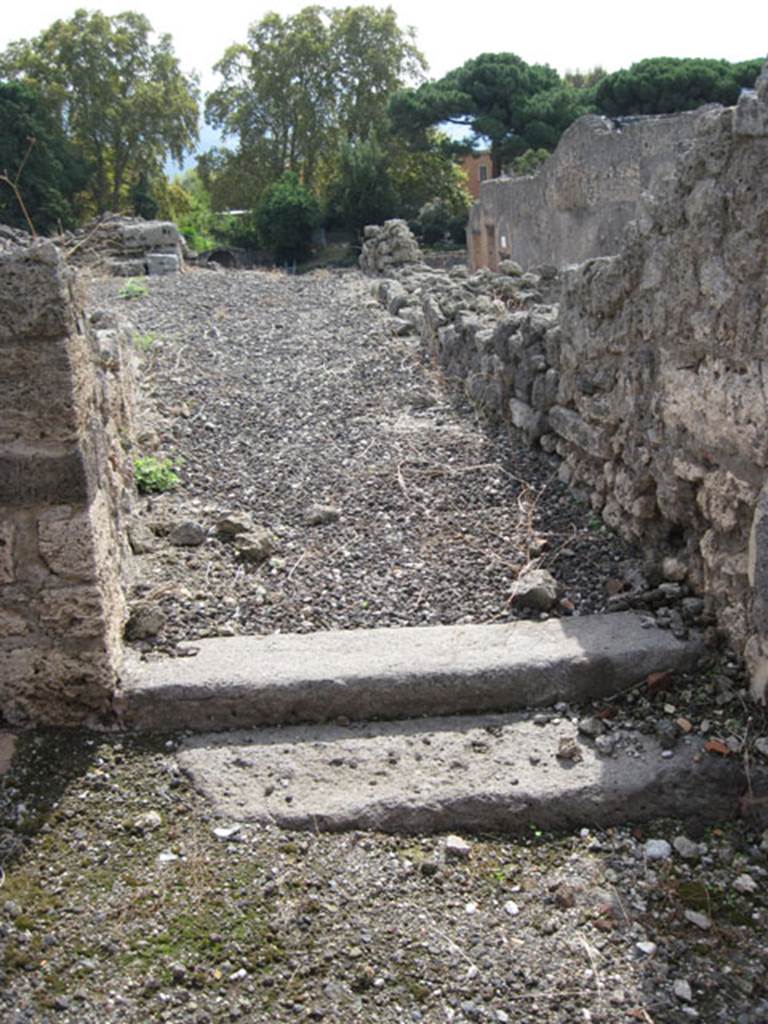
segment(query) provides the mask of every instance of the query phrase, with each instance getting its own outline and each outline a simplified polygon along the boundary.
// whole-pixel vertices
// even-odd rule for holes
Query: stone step
[[[197,642],[197,656],[145,661],[133,657],[125,666],[122,690],[117,706],[120,723],[127,728],[162,730],[210,730],[338,720],[389,719],[509,710],[549,705],[561,701],[579,703],[615,694],[655,671],[691,669],[701,649],[701,638],[679,641],[667,631],[644,627],[642,617],[630,612],[498,625],[467,625],[343,631],[208,639]]]
[[[230,820],[272,823],[287,828],[337,831],[351,829],[414,833],[456,830],[526,834],[532,827],[550,829],[605,826],[669,816],[701,824],[736,818],[747,786],[742,759],[707,753],[700,737],[682,737],[671,755],[665,755],[655,738],[633,733],[620,736],[615,752],[603,757],[592,742],[578,735],[576,724],[566,718],[539,725],[522,713],[443,717],[389,722],[299,726],[193,736],[185,740],[177,753],[180,766],[212,804],[215,814]],[[753,768],[751,780],[754,792],[765,794],[768,776]],[[561,743],[577,752],[578,760],[560,758]]]

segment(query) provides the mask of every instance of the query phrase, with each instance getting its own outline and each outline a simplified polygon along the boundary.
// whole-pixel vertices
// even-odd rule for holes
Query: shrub
[[[451,228],[455,215],[447,204],[438,200],[424,204],[419,213],[418,222],[418,232],[425,244],[430,245],[443,241]]]
[[[300,182],[297,175],[287,171],[280,179],[264,191],[255,210],[254,221],[259,235],[278,260],[299,260],[307,254],[310,248],[312,233],[319,223],[319,207],[316,199]]]
[[[152,493],[161,493],[173,489],[179,482],[179,477],[176,471],[176,467],[171,459],[160,460],[153,456],[139,456],[134,461],[134,474],[138,491],[143,494]]]

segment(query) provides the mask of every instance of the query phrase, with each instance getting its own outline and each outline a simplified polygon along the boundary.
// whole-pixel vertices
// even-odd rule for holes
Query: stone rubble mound
[[[4,252],[8,252],[19,247],[26,247],[32,244],[34,240],[31,235],[21,230],[12,227],[8,225],[0,224],[0,253]]]
[[[385,222],[383,226],[372,225],[365,228],[364,233],[365,238],[359,262],[363,272],[371,274],[381,274],[392,268],[421,262],[422,254],[418,243],[404,220],[393,219]]]
[[[67,232],[47,240],[59,248],[69,265],[86,267],[120,277],[172,274],[181,271],[186,256],[184,239],[171,221],[151,221],[119,215],[108,214],[101,218],[93,220],[75,232]],[[35,239],[25,231],[0,223],[0,252],[32,245]]]
[[[176,273],[182,269],[184,257],[184,240],[173,222],[128,217],[120,215],[107,215],[101,219],[91,222],[74,233],[57,240],[71,253],[71,262],[104,270],[115,276],[128,277]]]

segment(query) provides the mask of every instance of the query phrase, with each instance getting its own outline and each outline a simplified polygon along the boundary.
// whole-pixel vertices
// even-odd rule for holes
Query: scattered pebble
[[[673,839],[672,844],[676,852],[685,859],[692,860],[697,860],[701,854],[699,844],[692,841],[685,836],[679,835]]]
[[[657,944],[651,941],[638,941],[636,944],[637,949],[646,956],[653,956],[657,950]]]
[[[684,979],[676,979],[673,984],[673,990],[676,997],[682,1001],[691,1002],[693,998],[692,990],[688,981]]]
[[[697,927],[702,930],[710,930],[712,922],[708,915],[694,910],[686,909],[684,915],[686,920]]]
[[[160,813],[153,810],[137,816],[133,821],[133,827],[136,832],[143,832],[154,831],[162,825],[162,817]]]
[[[751,894],[757,892],[759,888],[759,886],[755,879],[750,875],[746,874],[742,874],[735,879],[733,883],[733,888],[738,892],[744,894]]]
[[[234,824],[230,826],[218,826],[213,829],[213,834],[218,838],[222,840],[232,840],[239,836],[241,829],[241,824]]]
[[[456,835],[449,835],[446,839],[444,848],[446,860],[467,860],[471,854],[471,844],[461,837]]]
[[[646,858],[650,860],[664,860],[669,858],[672,853],[672,848],[669,842],[663,839],[650,839],[645,843],[644,850]]]

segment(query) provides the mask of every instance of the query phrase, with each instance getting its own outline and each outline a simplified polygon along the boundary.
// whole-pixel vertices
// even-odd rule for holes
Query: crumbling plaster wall
[[[489,180],[481,185],[480,198],[471,208],[468,235],[471,266],[495,268],[505,256],[530,269],[546,263],[558,267],[619,251],[624,227],[638,216],[642,192],[654,189],[671,172],[682,148],[692,140],[697,114],[693,112],[670,115],[613,120],[596,115],[585,115],[565,131],[555,152],[533,176]]]
[[[96,314],[86,322],[77,278],[52,242],[37,242],[29,246],[11,245],[0,251],[0,711],[8,722],[73,724],[108,719],[118,678],[124,605],[120,579],[121,560],[126,551],[123,527],[133,480],[127,451],[131,443],[133,365],[130,342],[120,325]]]
[[[552,273],[523,274],[513,264],[501,264],[502,273],[436,275],[420,265],[400,270],[396,280],[376,283],[376,293],[397,317],[398,330],[418,329],[431,355],[487,418],[511,421],[525,439],[561,456],[560,478],[588,495],[607,523],[661,562],[667,556],[691,587],[710,596],[722,628],[747,661],[755,697],[765,700],[768,688],[768,63],[753,92],[743,94],[737,108],[706,108],[696,114],[693,136],[666,185],[645,199],[641,217],[627,228],[621,252],[562,270],[559,304],[544,302]]]

